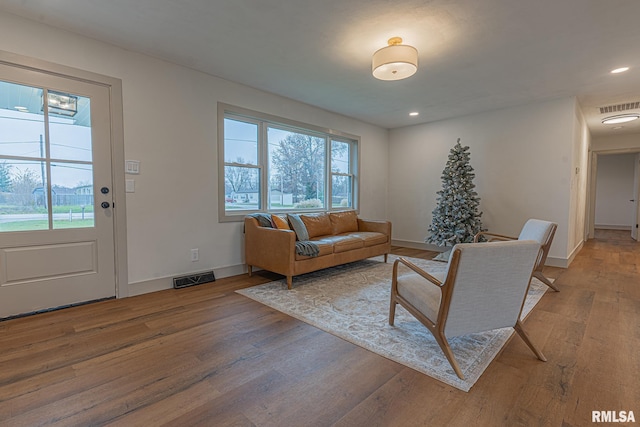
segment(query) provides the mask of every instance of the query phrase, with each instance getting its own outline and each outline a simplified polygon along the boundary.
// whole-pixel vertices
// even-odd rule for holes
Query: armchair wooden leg
[[[395,314],[396,304],[397,304],[393,296],[392,294],[391,298],[389,314],[389,321],[388,319],[389,325],[394,326]]]
[[[252,267],[251,265],[247,265],[248,271],[248,276],[251,277],[252,275]]]
[[[542,272],[538,271],[534,271],[533,276],[551,288],[555,291],[558,292],[560,291],[556,285],[555,285],[544,276]]]
[[[447,359],[453,368],[456,374],[460,379],[464,380],[465,378],[454,356],[447,339],[444,334],[440,334],[435,331],[434,336],[437,342],[441,348]]]
[[[527,334],[524,330],[522,324],[519,319],[514,327],[515,330],[529,348],[532,350],[539,360],[547,362],[547,360],[540,350],[538,350],[532,342]]]

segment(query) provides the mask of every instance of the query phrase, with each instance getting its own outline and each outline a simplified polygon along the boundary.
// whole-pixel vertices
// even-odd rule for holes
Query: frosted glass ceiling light
[[[378,50],[374,53],[372,61],[372,72],[374,77],[381,80],[391,81],[404,79],[409,77],[416,73],[418,64],[418,52],[413,46],[403,45],[401,37],[394,37],[388,40],[388,46]]]
[[[636,113],[631,113],[633,114],[624,114],[620,115],[612,116],[602,119],[602,123],[605,124],[616,124],[628,122],[635,120],[639,118],[640,118],[640,114]]]

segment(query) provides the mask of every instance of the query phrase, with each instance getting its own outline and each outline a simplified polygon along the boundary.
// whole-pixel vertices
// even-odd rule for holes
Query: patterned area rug
[[[464,391],[468,392],[514,331],[510,328],[458,337],[449,340],[454,354],[466,379],[462,380],[458,378],[433,337],[424,326],[398,304],[396,311],[395,327],[389,326],[388,319],[392,265],[397,256],[389,255],[389,263],[384,263],[382,256],[295,277],[292,290],[288,290],[284,279],[253,287],[236,291],[241,294],[378,354],[395,361]],[[534,278],[525,305],[522,318],[527,315],[540,299],[548,288]],[[434,273],[446,271],[447,264],[422,259],[408,258],[423,269]]]

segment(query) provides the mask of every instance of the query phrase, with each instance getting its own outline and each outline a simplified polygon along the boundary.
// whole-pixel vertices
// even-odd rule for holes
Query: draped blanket
[[[295,245],[296,247],[296,252],[298,255],[316,257],[319,253],[319,248],[317,244],[311,241],[297,241]]]
[[[296,241],[295,245],[297,254],[303,256],[317,257],[319,253],[319,248],[317,244],[313,242],[308,240],[302,241]],[[254,218],[258,221],[258,222],[261,227],[275,228],[272,220],[271,215],[263,213],[256,213],[252,214],[247,215]]]

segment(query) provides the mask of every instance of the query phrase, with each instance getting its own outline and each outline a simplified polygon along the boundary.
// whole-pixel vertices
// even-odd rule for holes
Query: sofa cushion
[[[316,237],[320,236],[331,235],[332,231],[331,222],[328,214],[324,213],[319,213],[315,214],[301,214],[300,217],[306,228],[310,239]]]
[[[275,227],[275,228],[280,229],[289,230],[291,229],[286,219],[283,218],[278,215],[274,214],[272,214],[272,221]]]
[[[332,234],[336,235],[339,234],[349,232],[358,231],[358,226],[357,215],[356,211],[351,211],[333,212],[329,214],[330,219],[332,228]]]
[[[387,243],[388,237],[384,234],[376,232],[353,232],[346,235],[362,239],[364,243],[364,247],[368,247]]]
[[[287,217],[290,224],[293,230],[296,234],[296,238],[300,241],[304,241],[309,240],[309,236],[306,227],[304,223],[298,214],[288,214]]]
[[[338,253],[360,248],[364,247],[364,242],[361,238],[352,236],[349,234],[342,234],[344,235],[336,236],[330,235],[317,238],[313,239],[314,243],[315,242],[329,243],[333,245],[333,252]]]

